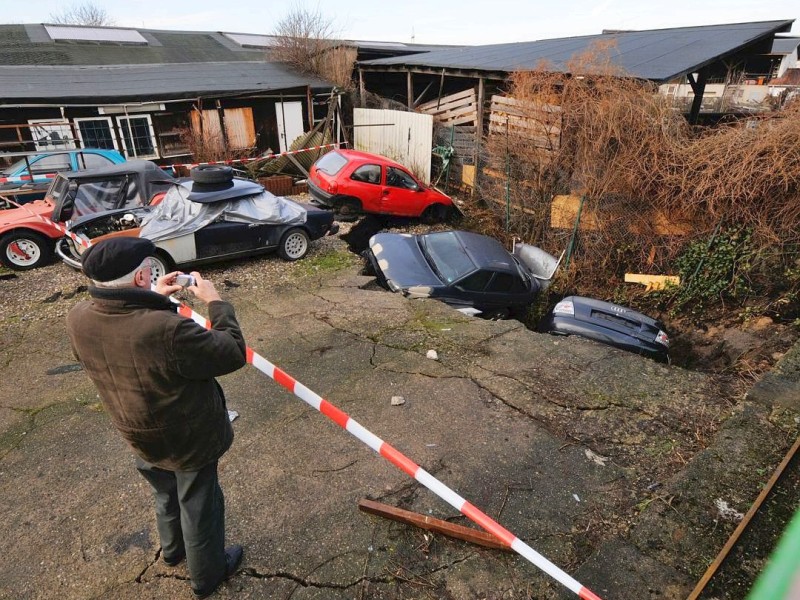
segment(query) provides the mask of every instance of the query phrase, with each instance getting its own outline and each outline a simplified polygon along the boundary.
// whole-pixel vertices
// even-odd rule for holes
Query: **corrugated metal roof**
[[[262,62],[216,62],[210,63],[132,65],[54,66],[40,66],[33,68],[22,66],[0,66],[0,102],[33,102],[47,100],[58,100],[64,103],[86,101],[97,102],[101,99],[128,100],[155,100],[189,98],[207,95],[221,95],[244,92],[266,92],[311,86],[320,89],[330,89],[332,85],[324,81],[297,74],[278,64]]]
[[[596,35],[525,42],[469,47],[436,51],[423,54],[365,61],[358,64],[367,67],[422,67],[509,73],[521,70],[535,70],[546,64],[550,70],[567,71],[566,65],[574,56],[590,52],[596,43],[613,43],[607,50],[612,63],[631,76],[656,81],[666,81],[698,69],[747,45],[769,38],[777,32],[790,31],[793,20],[772,21],[610,33]]]
[[[785,55],[793,53],[800,43],[800,38],[796,37],[776,37],[773,43],[771,53]]]

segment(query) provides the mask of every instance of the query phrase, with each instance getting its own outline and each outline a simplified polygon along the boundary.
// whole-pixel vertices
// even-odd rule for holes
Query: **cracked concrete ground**
[[[583,340],[555,338],[530,332],[516,322],[488,322],[465,317],[434,301],[413,301],[376,289],[352,261],[336,272],[305,273],[294,283],[260,283],[256,269],[277,260],[269,257],[247,262],[248,278],[235,266],[208,270],[226,297],[234,303],[249,345],[408,456],[605,599],[684,598],[737,524],[723,519],[714,503],[718,498],[744,513],[799,430],[796,394],[778,404],[727,396],[726,388],[711,377],[660,364]],[[454,599],[569,598],[560,586],[517,555],[482,548],[358,512],[357,501],[366,497],[468,526],[467,519],[335,425],[251,367],[221,379],[231,408],[239,411],[234,445],[221,462],[220,477],[226,496],[228,540],[245,545],[243,568],[217,593],[219,598],[342,599]],[[28,313],[2,315],[0,367],[0,505],[4,519],[0,551],[0,598],[192,598],[184,564],[172,570],[162,563],[147,484],[134,472],[132,456],[110,425],[84,372],[73,370],[62,316],[84,293],[70,297],[70,289],[41,291],[42,297],[60,310],[36,317],[43,301],[32,296]],[[3,293],[14,293],[15,281],[0,282]],[[405,404],[392,407],[391,396],[403,396]],[[439,361],[425,358],[429,349],[437,350]]]

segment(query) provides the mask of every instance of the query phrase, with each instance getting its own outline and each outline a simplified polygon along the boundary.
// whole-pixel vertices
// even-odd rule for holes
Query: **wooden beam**
[[[378,502],[365,499],[361,499],[358,505],[361,511],[399,522],[412,525],[431,531],[486,547],[508,551],[512,551],[510,547],[504,544],[500,539],[489,533],[462,526],[428,516],[401,509]]]
[[[360,106],[363,107],[365,106],[365,87],[363,69],[359,68],[359,84],[360,102]]]
[[[407,71],[407,106],[409,110],[413,109],[414,98],[413,83],[413,77],[411,71]]]
[[[704,94],[708,72],[708,68],[703,68],[698,72],[698,76],[697,80],[694,79],[693,74],[689,74],[688,77],[689,82],[694,94],[694,98],[690,112],[689,119],[689,124],[696,124],[698,120]]]

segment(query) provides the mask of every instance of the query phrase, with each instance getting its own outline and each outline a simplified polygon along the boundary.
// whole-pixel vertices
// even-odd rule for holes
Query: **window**
[[[94,213],[118,208],[118,200],[128,178],[123,176],[118,178],[84,182],[77,189],[74,200],[74,217],[79,217],[86,214]]]
[[[138,116],[123,116],[117,117],[117,122],[121,138],[125,149],[125,153],[128,158],[154,158],[158,157],[150,116],[148,115],[142,115]]]
[[[91,118],[73,119],[78,129],[78,135],[83,148],[95,148],[111,150],[117,150],[117,144],[113,132],[111,119],[108,117],[100,117],[98,118]]]
[[[336,175],[347,163],[347,159],[339,153],[333,151],[326,154],[315,162],[316,168],[321,171],[329,175]]]
[[[351,179],[367,183],[376,184],[380,184],[381,180],[381,169],[380,165],[363,165],[356,169],[351,176]]]
[[[58,150],[71,149],[75,148],[73,136],[69,123],[65,121],[56,121],[52,119],[29,120],[30,130],[35,146],[35,150]]]
[[[71,171],[70,158],[68,154],[54,154],[45,156],[31,163],[31,168],[32,174],[43,174],[54,173],[60,171]]]
[[[78,170],[91,169],[110,166],[115,163],[109,159],[101,155],[90,153],[81,153],[78,158]]]
[[[400,169],[393,167],[387,167],[387,185],[389,186],[413,190],[420,189],[417,183],[411,175]]]
[[[511,274],[505,273],[496,273],[494,278],[489,286],[488,291],[493,292],[511,292],[514,286],[514,278]]]
[[[478,292],[483,291],[490,279],[491,279],[492,271],[480,270],[467,277],[460,282],[457,287],[466,291],[473,291]]]

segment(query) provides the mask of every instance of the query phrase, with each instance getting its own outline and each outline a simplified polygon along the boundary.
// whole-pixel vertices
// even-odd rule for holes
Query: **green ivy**
[[[690,304],[693,311],[726,299],[742,300],[752,291],[748,277],[753,256],[751,245],[751,233],[749,229],[735,228],[721,229],[708,240],[699,240],[692,242],[678,258],[675,264],[681,278],[681,284],[676,290],[674,310],[678,310]]]

